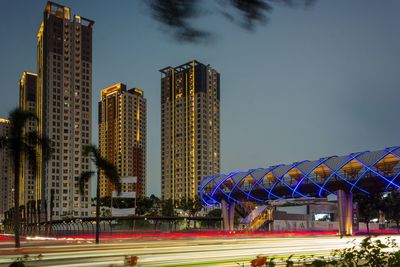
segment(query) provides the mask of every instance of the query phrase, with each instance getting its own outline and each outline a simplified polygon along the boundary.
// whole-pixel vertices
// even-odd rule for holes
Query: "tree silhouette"
[[[42,146],[42,153],[43,161],[47,160],[50,154],[50,142],[46,137],[40,136],[35,130],[27,132],[25,129],[27,122],[31,120],[38,120],[35,114],[28,111],[22,111],[17,108],[10,112],[9,116],[10,124],[10,128],[9,135],[0,137],[0,148],[7,148],[10,153],[14,167],[14,218],[13,222],[14,226],[15,242],[15,247],[20,248],[20,209],[21,209],[19,201],[20,197],[20,172],[21,160],[24,158],[28,158],[33,164],[35,167],[37,156],[37,150],[38,146]]]
[[[151,214],[155,215],[159,213],[157,210],[159,208],[161,201],[160,199],[152,194],[150,197],[144,196],[138,198],[136,205],[136,214],[139,215],[144,215]]]
[[[150,7],[152,17],[172,32],[174,36],[178,41],[189,42],[195,42],[207,40],[212,36],[209,31],[193,26],[193,19],[202,15],[214,13],[223,17],[249,31],[253,31],[258,23],[262,25],[268,21],[269,17],[273,10],[273,5],[285,5],[291,7],[306,6],[311,6],[316,0],[231,0],[209,1],[187,0],[143,0]],[[209,6],[210,4],[215,6]]]
[[[114,165],[109,162],[105,159],[101,157],[100,153],[97,147],[93,145],[88,145],[90,146],[85,146],[83,152],[84,156],[89,156],[91,160],[94,164],[97,170],[96,200],[96,244],[99,244],[100,224],[100,173],[102,172],[109,181],[116,187],[118,194],[121,192],[121,183],[119,175],[117,170]],[[84,194],[84,187],[91,177],[95,172],[91,171],[87,171],[82,173],[79,177],[80,194]]]
[[[397,231],[399,231],[400,219],[400,192],[398,191],[391,191],[382,201],[382,205],[383,211],[387,219],[388,219],[395,222],[396,223]]]
[[[186,212],[188,212],[190,216],[196,216],[199,211],[203,208],[203,203],[201,199],[197,196],[193,199],[190,198],[186,200],[182,200],[181,205],[180,203],[180,208]]]
[[[166,200],[162,200],[161,207],[161,215],[167,217],[176,216],[172,199],[164,199]]]
[[[382,198],[381,194],[377,193],[375,193],[368,195],[361,193],[359,193],[354,195],[354,201],[358,203],[359,215],[359,221],[365,223],[367,228],[367,232],[369,232],[369,222],[373,219],[379,217],[379,211],[381,207],[381,202]]]

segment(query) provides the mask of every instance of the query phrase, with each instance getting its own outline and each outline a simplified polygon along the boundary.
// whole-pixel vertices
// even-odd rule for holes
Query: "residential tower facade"
[[[202,177],[217,174],[220,170],[220,75],[215,69],[214,69],[195,60],[176,67],[167,67],[161,70],[161,187],[162,199],[171,199],[175,202],[183,200],[193,199],[197,196],[199,183]]]
[[[135,88],[127,90],[126,84],[118,83],[101,90],[101,100],[99,103],[99,145],[101,156],[105,158],[115,165],[121,177],[137,177],[136,185],[132,188],[123,188],[124,192],[134,190],[137,198],[145,195],[146,191],[146,101],[142,90]],[[113,186],[102,173],[100,179],[100,193],[101,197],[112,196]]]
[[[43,200],[42,208],[46,209],[47,219],[52,211],[52,218],[56,219],[67,216],[90,216],[90,193],[89,182],[84,186],[85,193],[80,195],[78,177],[84,171],[88,171],[90,167],[89,157],[83,155],[83,146],[91,144],[91,120],[92,106],[91,102],[92,88],[92,33],[94,21],[76,15],[72,16],[70,8],[49,1],[45,7],[43,19],[39,30],[37,50],[38,60],[37,95],[38,132],[45,135],[52,140],[53,153],[47,162],[40,162],[37,169],[38,197]],[[54,197],[53,208],[51,212],[50,196],[53,189]]]
[[[20,167],[20,204],[27,208],[29,204],[31,207],[38,204],[36,200],[39,200],[40,192],[37,192],[36,179],[34,161],[30,159],[24,154],[22,157]],[[36,102],[37,80],[37,74],[30,72],[23,72],[23,73],[19,82],[19,87],[20,91],[19,98],[19,107],[21,111],[27,111],[32,113],[36,115]],[[24,130],[24,135],[28,133],[36,130],[37,123],[34,119],[30,119],[26,124]]]
[[[6,147],[0,150],[0,199],[2,200],[0,203],[0,219],[4,219],[4,213],[13,207],[13,202],[14,204],[13,197],[14,185],[13,166],[11,160],[10,150]],[[8,119],[0,118],[0,137],[7,137],[10,132],[10,122]]]

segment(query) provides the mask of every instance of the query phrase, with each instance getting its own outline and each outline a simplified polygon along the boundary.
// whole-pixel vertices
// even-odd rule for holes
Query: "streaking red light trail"
[[[0,249],[0,266],[7,266],[16,259],[29,255],[28,261],[33,265],[48,266],[123,266],[125,256],[137,256],[139,266],[184,266],[188,264],[200,266],[235,266],[239,263],[247,263],[258,255],[275,256],[287,256],[291,254],[299,255],[329,255],[332,250],[349,247],[348,242],[354,239],[359,243],[364,236],[341,238],[331,232],[314,234],[306,233],[276,233],[272,234],[260,233],[212,233],[204,233],[141,234],[121,234],[102,236],[103,243],[99,245],[93,244],[92,236],[66,237],[48,240],[42,240],[31,238],[26,239],[23,243],[24,248],[17,250],[4,247]],[[399,243],[400,239],[397,235],[392,237]],[[65,238],[70,238],[70,244],[65,244]],[[2,241],[0,244],[5,245],[9,241]],[[381,236],[378,238],[383,239],[388,236]]]

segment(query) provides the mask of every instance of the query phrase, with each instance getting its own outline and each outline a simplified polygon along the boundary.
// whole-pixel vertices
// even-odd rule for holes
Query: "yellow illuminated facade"
[[[101,156],[105,158],[115,165],[121,177],[137,177],[137,182],[133,188],[137,197],[144,196],[146,191],[146,101],[142,90],[135,88],[127,90],[125,84],[121,83],[117,83],[102,90],[99,105],[99,145]],[[114,187],[102,173],[100,179],[100,197],[111,196]]]
[[[25,154],[21,154],[20,173],[20,204],[27,208],[28,202],[36,202],[42,198],[38,191],[41,189],[41,184],[36,182],[35,170],[35,166],[32,166],[33,162],[29,160]],[[37,73],[27,72],[23,72],[23,73],[19,82],[19,87],[20,91],[19,98],[19,110],[33,112],[31,113],[36,114],[37,77]],[[32,119],[27,122],[25,126],[23,134],[25,135],[30,132],[35,131],[37,127],[37,122]]]
[[[162,148],[161,155],[161,187],[163,199],[171,199],[175,202],[196,198],[198,190],[198,185],[202,177],[217,174],[220,169],[220,100],[219,73],[208,65],[207,66],[194,60],[176,67],[167,67],[161,70],[162,75],[161,80],[161,130],[161,144]]]

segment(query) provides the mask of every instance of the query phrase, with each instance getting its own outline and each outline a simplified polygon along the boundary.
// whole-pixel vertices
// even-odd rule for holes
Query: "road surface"
[[[238,263],[245,263],[244,267],[249,265],[249,261],[258,255],[273,256],[287,256],[291,254],[302,255],[328,255],[334,249],[349,247],[348,242],[354,239],[360,241],[363,237],[340,238],[336,236],[306,236],[304,237],[268,237],[262,238],[258,237],[248,238],[216,238],[181,240],[165,240],[143,241],[115,240],[111,243],[97,245],[89,244],[44,245],[43,243],[37,246],[25,247],[18,250],[7,248],[0,248],[0,266],[7,266],[17,258],[22,258],[27,254],[26,263],[30,266],[60,266],[64,267],[93,266],[123,266],[125,256],[130,255],[138,256],[139,266],[238,266]],[[399,244],[400,237],[392,236]],[[386,237],[380,235],[380,240]],[[38,257],[39,253],[43,256]]]

